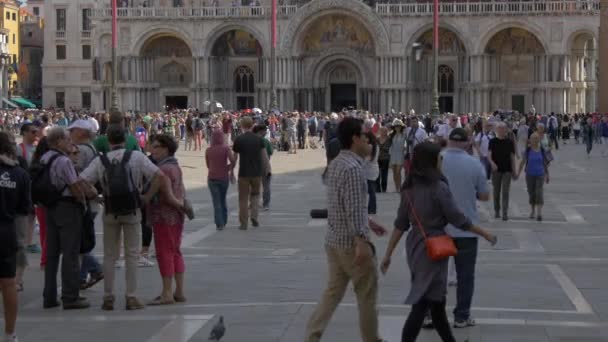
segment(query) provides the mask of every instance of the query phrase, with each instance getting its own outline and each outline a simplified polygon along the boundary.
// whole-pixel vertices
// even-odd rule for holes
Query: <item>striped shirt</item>
[[[364,169],[364,159],[353,152],[348,150],[342,150],[338,156],[328,165],[327,176],[328,222],[328,230],[325,245],[329,247],[344,249],[354,248],[354,237],[362,235],[369,239],[367,200],[367,184]]]

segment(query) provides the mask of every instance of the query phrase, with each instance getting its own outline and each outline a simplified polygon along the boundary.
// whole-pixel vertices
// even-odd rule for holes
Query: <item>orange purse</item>
[[[424,230],[423,226],[420,221],[411,201],[409,196],[406,191],[405,194],[409,203],[410,208],[416,222],[425,240],[425,245],[427,254],[432,260],[436,261],[440,261],[445,259],[451,256],[456,256],[458,252],[453,240],[450,236],[446,234],[434,237],[428,237]]]

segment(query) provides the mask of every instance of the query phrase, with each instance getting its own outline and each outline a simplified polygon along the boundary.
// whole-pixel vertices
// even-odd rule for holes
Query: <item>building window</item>
[[[91,58],[91,45],[82,45],[82,59],[86,60],[90,60]]]
[[[65,106],[65,92],[56,92],[56,101],[55,101],[57,108],[64,108]]]
[[[39,16],[39,7],[33,7],[33,12],[35,16]]]
[[[91,9],[89,8],[84,8],[86,9],[82,9],[82,31],[91,31],[91,18],[90,20]]]
[[[65,60],[66,58],[66,46],[64,45],[57,45],[56,48],[56,56],[57,60]]]
[[[91,93],[89,92],[82,92],[81,95],[81,107],[89,109],[91,106]]]
[[[11,16],[10,18],[10,12],[7,11],[6,14],[6,19],[9,20],[10,20]]]
[[[57,31],[65,31],[66,27],[66,10],[64,9],[56,9],[56,20],[57,28],[56,26]]]
[[[254,93],[254,74],[252,69],[246,66],[242,66],[236,69],[234,76],[235,88],[235,93]]]
[[[17,21],[16,17],[16,13],[12,13],[12,19],[13,21]]]
[[[11,63],[16,64],[17,62],[17,55],[15,54],[14,53],[12,57],[13,62]]]
[[[12,39],[13,37],[13,44],[16,44],[16,34],[13,34]]]

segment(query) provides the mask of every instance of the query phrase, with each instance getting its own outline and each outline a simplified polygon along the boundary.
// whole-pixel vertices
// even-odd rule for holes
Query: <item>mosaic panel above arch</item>
[[[439,27],[439,55],[458,55],[465,54],[466,52],[465,46],[456,33],[448,29]],[[434,30],[430,29],[420,36],[420,38],[416,41],[422,45],[424,54],[432,54],[433,50],[433,31]]]
[[[537,37],[528,30],[521,28],[512,27],[501,30],[492,37],[486,46],[485,53],[489,54],[508,55],[529,55],[544,54],[545,52],[543,46]]]
[[[211,55],[219,57],[231,57],[235,56],[244,57],[251,57],[262,56],[263,54],[262,48],[260,42],[250,33],[244,30],[234,29],[225,32],[215,41],[211,50]]]
[[[372,36],[366,28],[360,22],[353,18],[345,15],[335,14],[326,15],[316,19],[309,25],[301,43],[301,50],[305,54],[317,54],[329,48],[348,48],[363,54],[371,54],[374,50],[374,45]]]
[[[152,38],[143,46],[141,56],[159,57],[191,57],[192,55],[190,48],[184,41],[179,38],[171,36],[163,36]]]

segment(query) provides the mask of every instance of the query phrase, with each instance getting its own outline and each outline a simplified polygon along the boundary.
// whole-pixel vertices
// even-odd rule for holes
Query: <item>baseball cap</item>
[[[462,142],[467,142],[468,140],[468,135],[465,129],[463,128],[456,128],[454,129],[453,129],[449,136],[449,140],[453,141]]]
[[[68,130],[70,130],[76,128],[92,131],[94,130],[91,124],[88,120],[79,119],[72,123],[68,128]]]

